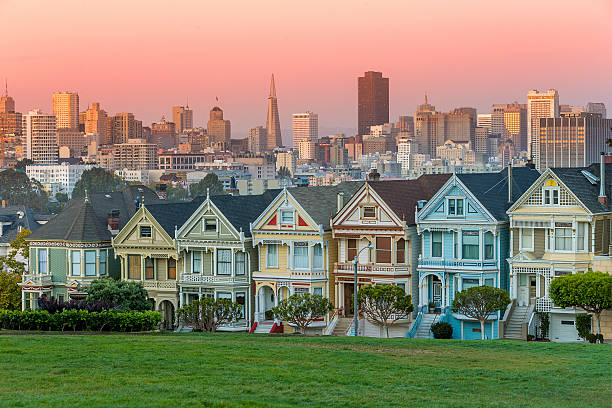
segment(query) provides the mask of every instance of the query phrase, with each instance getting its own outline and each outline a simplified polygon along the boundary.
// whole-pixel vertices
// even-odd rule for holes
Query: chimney
[[[600,191],[599,195],[598,200],[604,207],[607,207],[607,203],[608,199],[606,195],[605,188],[606,184],[605,176],[606,170],[605,157],[605,153],[601,151],[600,162]]]
[[[512,185],[513,181],[512,176],[512,165],[510,162],[507,168],[508,170],[508,178],[507,176],[508,182],[508,203],[512,203],[513,200],[512,199],[513,194],[512,189]]]
[[[380,177],[380,175],[376,169],[372,169],[368,176],[369,181],[379,181]]]
[[[340,192],[337,195],[337,212],[340,212],[344,205],[344,193]]]
[[[162,183],[156,185],[156,192],[159,199],[166,200],[167,198],[167,185]]]
[[[120,224],[120,211],[118,210],[113,210],[108,213],[108,218],[107,220],[108,224],[108,228],[111,232],[111,233],[120,231],[119,230]]]

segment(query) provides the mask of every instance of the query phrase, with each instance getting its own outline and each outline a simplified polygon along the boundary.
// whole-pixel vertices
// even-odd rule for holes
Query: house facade
[[[555,168],[546,170],[508,211],[510,222],[512,243],[508,260],[511,269],[510,292],[514,308],[527,308],[522,336],[525,340],[528,334],[534,334],[538,319],[534,312],[548,313],[550,317],[549,339],[558,342],[580,341],[575,325],[575,314],[582,311],[571,308],[560,308],[555,306],[549,296],[550,282],[558,276],[585,272],[605,264],[611,253],[611,236],[612,210],[611,193],[612,163],[606,163],[604,172],[599,164],[586,168]]]
[[[454,174],[423,208],[418,211],[417,224],[422,246],[418,262],[418,284],[414,289],[418,294],[418,326],[411,335],[428,338],[431,324],[437,321],[446,321],[453,326],[453,339],[481,339],[481,327],[479,322],[450,310],[456,293],[474,286],[489,286],[509,290],[509,267],[506,261],[509,253],[510,236],[508,218],[505,211],[540,175],[536,170],[526,167],[514,169],[510,168],[498,173],[470,174]],[[485,338],[499,338],[499,323],[502,313],[496,313],[485,325]]]
[[[261,195],[243,196],[234,196],[224,195],[207,197],[176,232],[176,244],[181,263],[178,285],[179,289],[178,295],[181,307],[203,297],[218,299],[229,299],[242,305],[242,318],[220,327],[219,330],[232,331],[244,331],[250,328],[253,320],[253,289],[251,283],[252,270],[258,266],[258,254],[252,244],[250,224],[270,203],[280,191],[270,190]]]
[[[43,296],[56,298],[61,301],[67,301],[73,296],[82,295],[84,290],[93,280],[109,276],[119,277],[119,265],[113,260],[114,255],[111,243],[111,234],[105,221],[97,215],[88,198],[70,200],[62,212],[32,233],[26,239],[29,245],[29,261],[27,273],[23,276],[20,284],[22,292],[22,309],[36,309],[38,299]]]
[[[261,330],[272,330],[283,322],[275,321],[270,311],[280,300],[285,299],[294,294],[303,293],[319,294],[334,302],[333,269],[337,255],[337,244],[331,233],[330,219],[338,210],[338,193],[350,197],[363,183],[353,182],[330,187],[301,187],[283,190],[251,225],[253,244],[258,250],[259,258],[258,267],[253,273],[253,279],[255,295],[255,320]],[[322,333],[329,322],[330,316],[324,318],[311,324],[310,329],[313,333]],[[284,329],[287,333],[293,331],[289,324],[283,324]]]
[[[404,289],[407,294],[413,294],[413,278],[416,274],[417,256],[420,250],[420,241],[414,220],[415,210],[420,200],[426,201],[442,186],[449,176],[445,175],[425,175],[415,180],[379,181],[368,181],[351,197],[347,197],[347,202],[332,220],[332,237],[338,241],[338,261],[334,264],[333,285],[336,312],[339,320],[335,325],[352,330],[349,318],[353,316],[354,280],[355,257],[359,254],[357,269],[358,279],[358,288],[367,285],[396,285]],[[390,329],[389,335],[403,337],[408,329],[410,319],[397,321]],[[378,337],[386,335],[381,332],[382,328],[369,322],[364,322],[361,326],[361,334]],[[418,297],[413,296],[413,302],[418,305]]]

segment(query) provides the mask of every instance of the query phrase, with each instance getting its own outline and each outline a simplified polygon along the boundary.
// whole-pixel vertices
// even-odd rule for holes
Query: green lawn
[[[537,343],[497,341],[450,341],[438,340],[277,337],[242,334],[152,334],[148,335],[0,335],[0,406],[56,407],[135,406],[143,407],[200,406],[413,406],[580,407],[611,407],[612,401],[612,347],[608,345]]]

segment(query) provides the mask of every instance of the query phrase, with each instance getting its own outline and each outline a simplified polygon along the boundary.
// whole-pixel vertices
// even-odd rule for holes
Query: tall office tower
[[[15,102],[13,98],[8,95],[8,89],[7,82],[5,82],[5,90],[4,94],[0,99],[0,113],[14,113],[15,111]]]
[[[363,135],[368,134],[371,126],[383,124],[389,122],[389,79],[383,77],[381,72],[367,71],[363,77],[358,77],[358,134]]]
[[[436,147],[442,145],[445,140],[445,123],[444,116],[446,115],[436,112],[417,112],[415,115],[415,140],[418,146],[419,153],[427,154],[433,157],[436,153]]]
[[[181,135],[184,130],[193,128],[193,111],[187,106],[174,106],[172,109],[172,118],[173,122],[176,126],[176,132]]]
[[[57,129],[57,143],[58,147],[66,147],[70,150],[69,157],[80,157],[82,153],[86,150],[86,139],[84,133],[78,129],[70,128],[65,128],[61,129]]]
[[[293,135],[293,144],[294,148],[298,147],[300,142],[305,140],[315,142],[318,138],[318,115],[309,111],[304,113],[296,113],[292,115]]]
[[[177,141],[176,124],[172,122],[167,121],[162,117],[161,121],[156,122],[151,125],[151,136],[149,142],[156,144],[161,148],[165,149],[169,149],[177,146],[178,145]]]
[[[453,110],[446,115],[446,121],[445,128],[446,132],[445,136],[445,140],[462,141],[469,141],[473,146],[477,115],[476,110],[477,109],[464,107],[465,108],[458,108]]]
[[[231,133],[231,125],[229,120],[223,120],[223,112],[221,108],[215,105],[210,112],[210,118],[207,124],[207,133],[211,144],[215,143],[216,144],[224,143],[228,149],[230,145]]]
[[[66,128],[78,129],[79,125],[79,97],[77,93],[73,92],[59,92],[52,95],[53,114],[57,117],[57,129]]]
[[[8,95],[8,88],[5,82],[5,90],[4,94],[0,99],[0,128],[3,128],[6,141],[9,135],[15,136],[17,141],[22,133],[22,114],[18,112],[15,112],[15,102],[13,98]]]
[[[113,168],[118,169],[141,170],[156,169],[158,164],[157,153],[157,144],[148,143],[143,139],[130,139],[125,143],[115,144],[113,150]]]
[[[55,115],[46,114],[37,109],[23,115],[22,124],[22,130],[24,138],[23,149],[23,157],[31,160],[36,164],[57,164],[58,155],[56,117]]]
[[[410,138],[414,137],[414,117],[410,116],[400,116],[398,122],[396,123],[396,127],[402,135],[401,136]]]
[[[283,146],[280,124],[277,99],[274,79],[274,75],[272,73],[270,87],[270,93],[268,99],[268,108],[266,124],[267,134],[267,150],[274,150],[275,148]]]
[[[425,92],[424,99],[424,103],[417,106],[417,112],[435,112],[435,106],[432,105],[428,103],[428,97],[426,93]]]
[[[482,126],[477,126],[475,129],[475,139],[473,149],[476,153],[488,154],[488,141],[490,134],[490,127]]]
[[[504,132],[504,112],[508,105],[506,104],[493,104],[491,111],[491,134],[496,135],[502,135]]]
[[[258,126],[256,127],[248,129],[248,150],[253,153],[260,153],[264,152],[267,148],[267,129],[262,126]]]
[[[503,113],[504,130],[502,135],[505,140],[511,139],[515,147],[516,152],[527,151],[527,110],[521,105],[515,102],[515,103],[507,105],[507,106]]]
[[[527,97],[527,131],[528,155],[534,162],[539,163],[539,134],[540,118],[555,118],[559,117],[559,96],[557,90],[551,89],[546,92],[541,93],[536,90],[529,90]]]
[[[607,113],[606,108],[604,103],[600,103],[588,102],[586,108],[586,112],[591,113],[597,113],[601,114],[603,119],[607,119]]]
[[[563,113],[557,118],[541,118],[539,126],[540,137],[537,142],[539,154],[538,159],[535,163],[538,170],[542,171],[550,167],[585,167],[600,160],[600,152],[606,150],[606,139],[612,138],[612,119],[603,119],[600,114],[584,112],[580,113]]]
[[[131,139],[137,139],[142,138],[142,122],[135,119],[133,113],[119,113],[112,117],[111,126],[111,139],[110,143],[114,144],[119,143],[124,143]]]
[[[86,134],[98,134],[97,141],[99,145],[111,143],[112,142],[110,132],[108,125],[108,117],[106,112],[100,109],[100,103],[94,102],[91,107],[84,112],[84,130]]]
[[[492,114],[488,113],[490,114],[478,114],[477,117],[477,126],[479,127],[488,128],[491,132],[492,124]]]

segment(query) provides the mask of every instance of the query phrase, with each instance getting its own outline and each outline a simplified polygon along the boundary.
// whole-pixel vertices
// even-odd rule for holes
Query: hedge
[[[79,331],[115,331],[122,332],[149,331],[155,329],[161,321],[161,313],[152,311],[140,312],[120,312],[109,310],[98,312],[89,312],[85,310],[66,310],[52,314],[44,310],[11,311],[2,309],[0,313],[0,328],[11,330],[62,331],[66,330]]]

